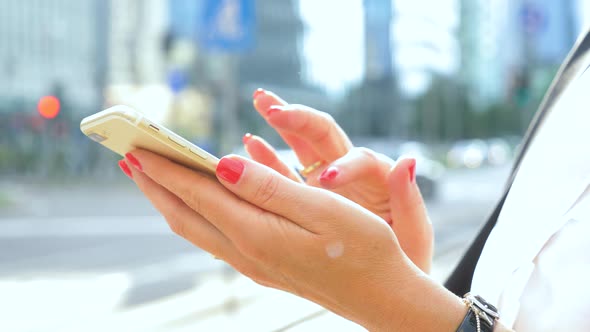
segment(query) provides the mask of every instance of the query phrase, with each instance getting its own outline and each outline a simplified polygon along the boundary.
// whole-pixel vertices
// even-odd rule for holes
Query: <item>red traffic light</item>
[[[59,113],[60,109],[60,103],[59,99],[54,96],[43,96],[39,101],[37,107],[38,111],[42,117],[48,119],[52,119],[56,117]]]

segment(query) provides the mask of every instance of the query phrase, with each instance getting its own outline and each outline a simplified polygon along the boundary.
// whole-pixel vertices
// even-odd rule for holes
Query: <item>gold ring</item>
[[[323,165],[324,161],[320,160],[306,167],[300,171],[300,174],[305,177],[306,177],[312,172],[318,168]]]

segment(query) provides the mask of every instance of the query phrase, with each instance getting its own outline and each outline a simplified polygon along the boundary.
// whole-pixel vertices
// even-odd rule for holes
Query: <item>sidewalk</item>
[[[0,321],[0,331],[18,332],[23,331],[151,331],[156,332],[173,331],[286,331],[290,332],[313,331],[365,331],[361,327],[327,311],[317,305],[289,294],[260,286],[248,279],[222,267],[220,262],[203,255],[205,261],[195,264],[193,260],[186,260],[182,257],[166,257],[156,264],[142,267],[140,272],[129,273],[81,272],[51,272],[24,277],[14,276],[0,279],[0,311],[3,317]],[[127,183],[55,186],[1,182],[0,192],[10,193],[11,205],[0,209],[0,241],[11,238],[32,241],[45,237],[61,239],[94,236],[115,237],[170,234],[167,225],[136,188]],[[437,220],[449,220],[454,223],[443,223],[444,241],[437,244],[437,254],[432,273],[434,279],[443,280],[453,267],[466,246],[465,240],[472,237],[455,230],[472,217],[456,217],[455,210],[440,206]],[[126,305],[137,276],[170,278],[177,266],[187,270],[175,271],[194,280],[193,285],[185,290],[134,306]],[[37,266],[47,262],[47,257],[40,256],[37,261],[28,260],[24,263]],[[123,253],[109,244],[118,257]],[[221,265],[205,270],[209,263]],[[87,258],[97,262],[97,257],[91,255]],[[152,251],[155,243],[149,241]]]
[[[0,309],[3,313],[3,318],[0,322],[0,330],[16,332],[23,331],[87,331],[164,332],[197,331],[286,331],[290,332],[311,331],[366,331],[359,326],[327,311],[318,305],[284,292],[259,286],[249,279],[226,268],[200,275],[196,286],[184,292],[131,308],[124,305],[125,294],[130,284],[125,274],[61,276],[47,276],[43,278],[24,280],[0,280]],[[433,271],[433,278],[441,280],[452,267],[450,263],[458,258],[459,251],[452,252],[436,260]],[[33,289],[36,298],[23,298],[21,294],[30,294]]]
[[[125,178],[118,181],[99,182],[101,181],[65,183],[61,184],[20,182],[5,180],[0,182],[0,222],[6,218],[37,218],[54,217],[59,218],[63,217],[110,216],[148,216],[157,215],[158,213],[138,189]]]

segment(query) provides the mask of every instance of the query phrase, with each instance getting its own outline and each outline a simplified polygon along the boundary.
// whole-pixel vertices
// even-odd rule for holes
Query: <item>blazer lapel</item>
[[[565,90],[575,78],[577,74],[586,63],[586,56],[590,47],[590,32],[586,32],[578,41],[564,62],[557,74],[544,98],[523,139],[523,143],[515,161],[512,172],[507,182],[504,193],[492,214],[468,249],[462,259],[446,281],[445,286],[457,295],[461,296],[470,290],[473,274],[478,261],[486,241],[488,238],[497,221],[509,191],[524,157],[530,145],[542,122],[552,107]]]
[[[505,191],[508,192],[524,156],[543,119],[567,86],[574,80],[577,74],[587,62],[586,57],[590,48],[590,31],[587,31],[582,38],[578,40],[557,73],[545,95],[523,138],[523,142],[515,160]]]

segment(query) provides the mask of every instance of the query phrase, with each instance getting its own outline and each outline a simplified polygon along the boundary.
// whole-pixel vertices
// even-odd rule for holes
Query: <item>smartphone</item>
[[[137,148],[147,150],[160,155],[189,168],[215,176],[215,172],[219,159],[159,124],[146,118],[142,113],[128,106],[119,105],[107,109],[85,118],[81,121],[80,128],[85,135],[121,156]]]

